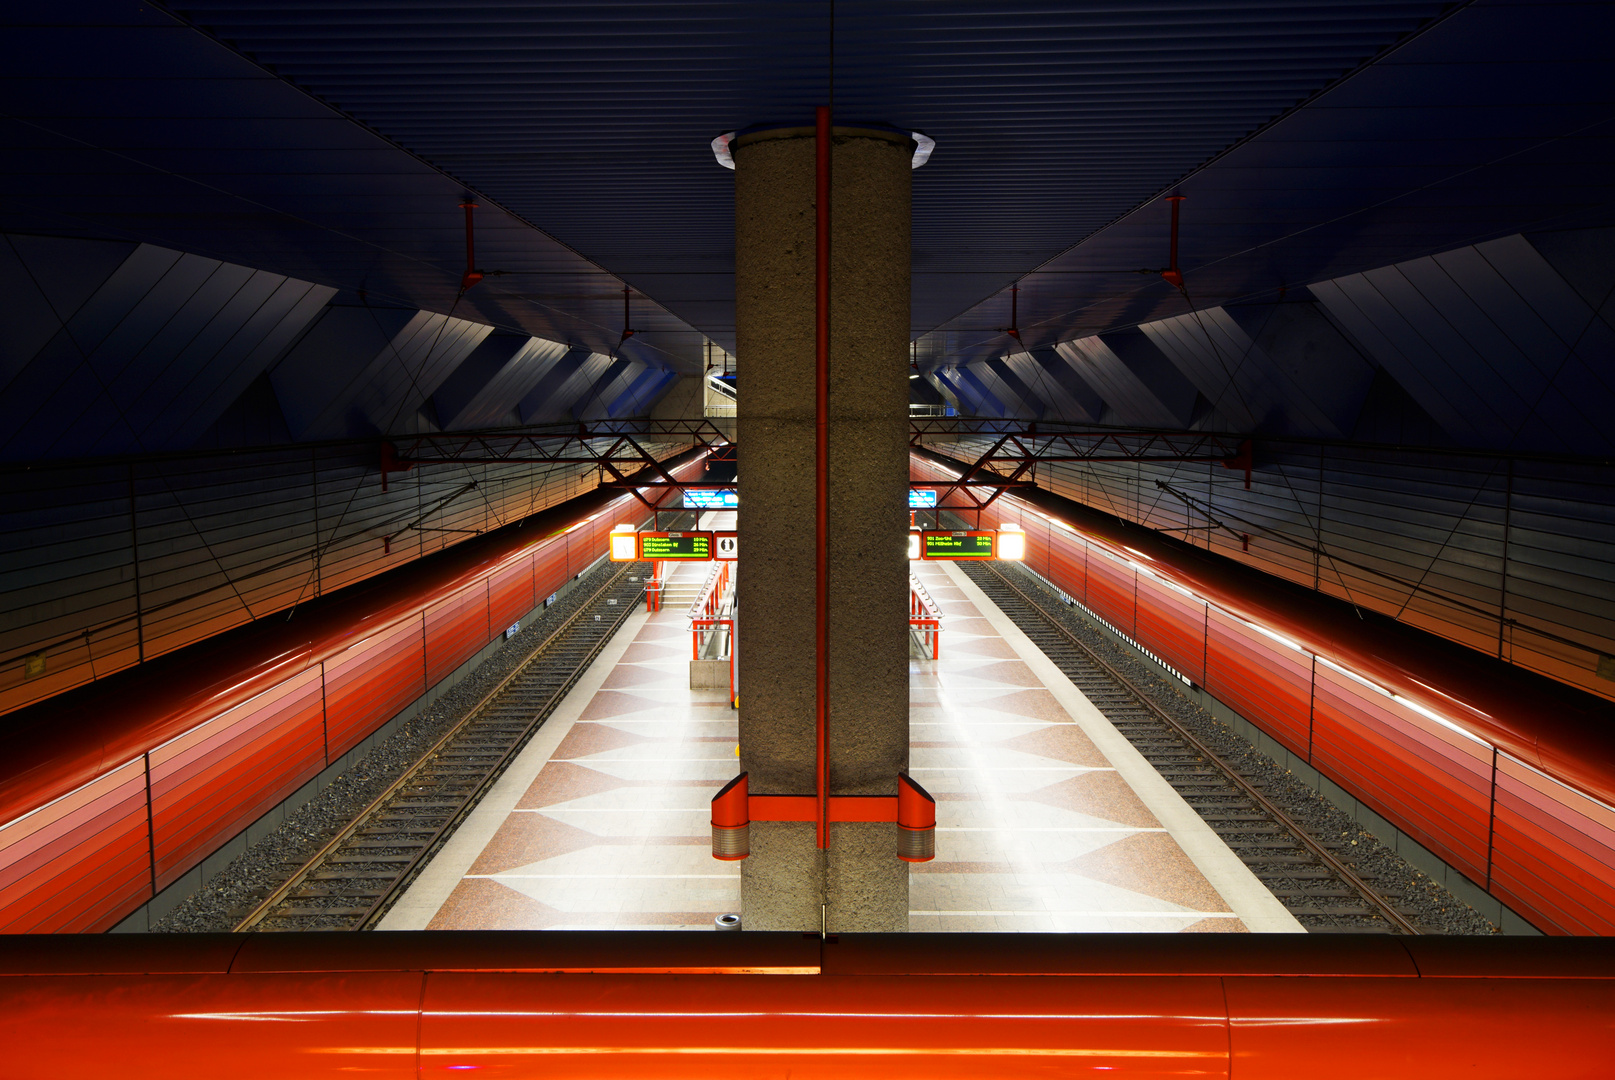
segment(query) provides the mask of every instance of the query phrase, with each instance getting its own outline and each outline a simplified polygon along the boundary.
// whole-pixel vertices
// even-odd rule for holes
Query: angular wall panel
[[[145,245],[138,247],[9,382],[0,404],[6,434],[0,436],[0,456],[38,458],[182,449],[193,444],[224,410],[287,349],[336,291],[280,275]]]
[[[444,381],[432,395],[439,420],[445,430],[497,426],[505,422],[518,403],[532,391],[567,353],[568,346],[538,338],[501,333],[487,336]]]

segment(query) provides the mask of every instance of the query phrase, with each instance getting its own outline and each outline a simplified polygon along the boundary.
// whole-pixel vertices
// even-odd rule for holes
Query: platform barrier
[[[488,932],[16,938],[0,941],[0,1026],[7,1075],[82,1078],[286,1077],[498,1075],[573,1078],[613,1076],[851,1078],[1118,1076],[1422,1080],[1453,1075],[1479,1080],[1607,1077],[1615,1002],[1615,942],[1538,939],[1208,935],[846,934],[504,931]]]
[[[912,637],[920,647],[925,658],[934,660],[940,657],[940,637],[943,616],[940,606],[935,602],[915,575],[910,572],[910,611],[909,624]]]

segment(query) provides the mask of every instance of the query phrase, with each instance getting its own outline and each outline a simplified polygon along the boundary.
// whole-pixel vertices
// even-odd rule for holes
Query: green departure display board
[[[990,531],[925,531],[923,535],[923,559],[990,560],[995,557],[995,533]]]
[[[640,532],[638,536],[639,542],[639,559],[644,560],[666,560],[707,561],[712,559],[712,532]]]

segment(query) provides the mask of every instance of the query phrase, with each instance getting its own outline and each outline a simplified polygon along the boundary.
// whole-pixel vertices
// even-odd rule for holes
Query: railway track
[[[533,655],[495,686],[447,733],[348,826],[298,868],[235,927],[236,931],[355,930],[373,927],[491,787],[635,609],[649,564],[624,564],[534,651]]]
[[[1244,776],[1152,700],[1150,695],[1065,628],[1038,598],[1019,587],[993,564],[959,563],[960,568],[1032,640],[1171,785],[1309,931],[1419,934],[1420,930],[1395,903],[1399,896],[1378,891],[1371,878],[1360,875],[1336,855],[1340,842],[1313,837]]]

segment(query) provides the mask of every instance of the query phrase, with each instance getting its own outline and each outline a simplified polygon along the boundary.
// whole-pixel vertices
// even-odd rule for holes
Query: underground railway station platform
[[[1301,932],[1301,927],[1231,851],[1024,635],[961,573],[938,561],[915,575],[945,620],[943,655],[910,661],[911,775],[937,799],[937,861],[915,866],[909,881],[909,931],[1106,932]],[[712,929],[717,919],[741,912],[740,868],[709,855],[710,796],[734,774],[737,731],[726,689],[690,689],[688,612],[664,609],[632,617],[499,782],[378,925],[379,930]],[[662,588],[673,596],[686,578],[706,577],[703,563],[671,570]]]
[[[1607,1078],[1615,1057],[1615,313],[1615,3],[1568,0],[1070,0],[1009,7],[970,0],[461,5],[409,0],[65,0],[0,18],[0,946],[0,1077],[840,1077]]]

